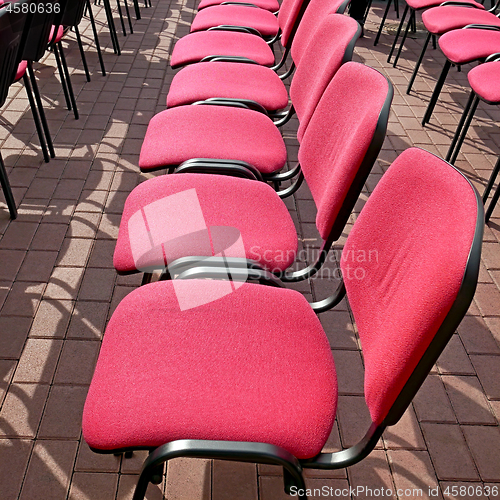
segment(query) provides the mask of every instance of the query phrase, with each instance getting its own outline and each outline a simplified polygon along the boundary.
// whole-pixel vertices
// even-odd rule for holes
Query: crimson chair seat
[[[64,30],[63,26],[60,25],[58,28],[57,33],[55,40],[52,40],[52,39],[54,35],[55,26],[52,26],[49,37],[49,42],[57,43],[60,42],[64,35]]]
[[[484,59],[493,53],[500,52],[500,32],[480,29],[460,29],[451,31],[442,35],[438,42],[440,47],[447,59],[456,64],[463,64],[482,59]]]
[[[326,336],[318,319],[303,296],[299,292],[246,283],[220,299],[182,311],[177,302],[179,293],[206,295],[207,299],[230,286],[229,282],[198,280],[179,280],[175,282],[157,282],[136,289],[119,304],[107,327],[93,379],[88,394],[83,415],[83,434],[90,447],[97,450],[111,450],[127,448],[153,448],[176,439],[194,439],[263,442],[283,447],[299,458],[311,458],[320,452],[330,434],[336,410],[337,387],[334,363]],[[229,329],[235,330],[232,335],[220,335]],[[280,321],[274,320],[279,310]]]
[[[257,29],[262,36],[269,37],[275,36],[279,30],[279,25],[278,20],[274,14],[266,10],[247,6],[227,5],[218,5],[205,8],[196,14],[191,25],[191,32],[206,30],[212,27],[223,25],[230,25],[250,27]]]
[[[205,57],[212,55],[219,55],[247,57],[264,66],[273,66],[275,58],[272,50],[266,42],[259,37],[246,33],[218,31],[211,32],[201,32],[191,33],[178,40],[173,49],[170,63],[172,68],[174,68],[191,63],[198,62]]]
[[[286,161],[286,148],[280,132],[269,117],[256,111],[222,106],[202,105],[193,105],[168,109],[154,116],[149,124],[140,154],[139,165],[143,172],[169,166],[176,166],[191,158],[208,158],[240,160],[251,164],[264,173],[271,173],[282,169]]]
[[[173,107],[192,103],[199,100],[204,100],[215,96],[227,98],[248,99],[256,101],[268,110],[278,110],[286,107],[288,103],[288,94],[282,81],[274,71],[267,67],[252,64],[216,62],[212,63],[208,62],[187,66],[175,75],[170,86],[167,98],[167,107]]]
[[[500,87],[498,83],[500,80],[500,61],[495,61],[482,64],[470,70],[467,76],[470,85],[473,91],[485,101],[491,104],[495,104],[500,103]]]
[[[25,75],[27,68],[27,61],[21,61],[18,67],[14,81],[16,82],[20,80]]]
[[[269,10],[267,11],[275,12],[279,10],[280,6],[279,2],[276,0],[253,0],[246,2],[243,0],[235,0],[244,3],[251,3],[262,9]],[[198,10],[202,10],[204,8],[216,5],[220,5],[224,1],[228,0],[201,0],[198,6]]]
[[[134,226],[129,232],[129,221],[139,210],[143,211],[147,220],[143,225],[155,232],[155,225],[151,217],[155,217],[155,213],[148,216],[146,206],[173,195],[195,189],[197,198],[207,227],[223,226],[236,229],[240,232],[246,257],[258,262],[269,270],[285,270],[294,262],[297,248],[297,236],[294,224],[285,205],[273,189],[265,183],[239,178],[205,174],[184,174],[160,176],[142,183],[133,190],[128,197],[125,204],[114,254],[114,266],[119,273],[130,273],[148,267],[160,268],[165,266],[164,258],[168,259],[167,265],[178,258],[188,255],[187,245],[179,244],[178,249],[173,242],[167,248],[162,236],[152,236],[155,242],[161,241],[163,245],[161,256],[156,252],[152,252],[148,241],[143,239],[143,231]],[[173,228],[169,233],[169,241],[174,242],[175,236]],[[195,246],[191,245],[194,249],[191,255],[200,255]],[[136,241],[130,241],[130,234],[136,235]],[[233,257],[245,257],[239,254],[227,255]],[[179,207],[178,211],[184,214],[185,210]]]
[[[494,15],[484,10],[452,6],[443,6],[429,9],[422,13],[422,19],[427,30],[431,33],[438,35],[445,33],[449,31],[462,28],[469,24],[481,24],[500,25],[500,20]]]

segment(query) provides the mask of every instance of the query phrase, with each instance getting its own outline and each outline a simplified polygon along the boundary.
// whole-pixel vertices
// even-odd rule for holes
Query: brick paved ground
[[[78,121],[67,111],[51,53],[36,67],[58,158],[43,164],[24,89],[16,83],[0,113],[0,145],[21,215],[11,222],[4,205],[0,206],[0,492],[1,500],[130,499],[144,454],[138,453],[131,459],[92,454],[81,438],[81,412],[106,322],[117,303],[140,283],[140,276],[117,277],[112,266],[112,255],[124,199],[135,185],[150,176],[138,173],[138,156],[149,118],[162,109],[173,73],[167,66],[172,42],[188,32],[193,13],[193,0],[155,0],[152,9],[142,9],[143,19],[134,23],[135,34],[119,38],[124,50],[119,58],[112,53],[102,10],[96,7],[108,76],[101,77],[93,47],[88,53],[93,82],[86,84],[74,36],[70,34],[64,42],[81,115]],[[429,498],[428,488],[438,486],[443,493],[447,486],[500,486],[500,205],[485,232],[480,282],[472,308],[411,407],[399,424],[385,433],[375,451],[358,466],[332,473],[307,474],[309,486],[423,489],[423,498]],[[409,40],[397,69],[385,62],[392,37],[385,33],[377,47],[372,44],[384,4],[374,3],[366,28],[366,37],[358,43],[354,58],[378,69],[389,77],[396,88],[387,138],[362,197],[364,201],[388,165],[404,149],[414,144],[444,156],[468,93],[466,72],[452,72],[430,125],[424,128],[419,124],[444,57],[438,50],[429,51],[411,97],[405,94],[406,84],[423,39]],[[172,462],[162,486],[150,488],[147,499],[192,500],[252,499],[271,500],[285,499],[279,470],[268,466],[178,459]],[[362,362],[347,303],[320,317],[330,339],[340,379],[339,415],[329,445],[333,449],[349,446],[360,438],[368,422],[363,400]],[[482,190],[500,150],[499,109],[481,104],[456,165]],[[311,197],[304,187],[288,203],[305,247],[314,248],[318,243]],[[326,278],[297,287],[309,297],[323,298],[334,285]],[[295,122],[284,130],[291,164],[296,160]],[[438,498],[485,498],[477,493],[453,496],[440,494]],[[90,31],[84,19],[84,43],[91,43]],[[399,498],[418,498],[411,491]]]

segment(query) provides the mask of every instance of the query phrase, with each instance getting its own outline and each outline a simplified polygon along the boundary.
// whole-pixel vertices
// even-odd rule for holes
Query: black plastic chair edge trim
[[[197,101],[191,104],[204,104],[225,105],[229,106],[240,107],[242,107],[237,104],[242,104],[248,109],[259,112],[269,117],[267,109],[255,100],[240,98],[213,97],[201,101]]]
[[[362,32],[362,28],[358,21],[358,27],[356,32],[346,47],[341,65],[352,60],[354,49],[357,42],[360,37]]]
[[[282,282],[272,274],[264,270],[243,268],[222,267],[198,266],[186,270],[179,274],[175,279],[199,279],[206,278],[242,282],[246,282],[249,280],[255,280],[262,284],[281,288],[285,288]]]
[[[500,31],[500,26],[493,25],[471,24],[463,27],[462,29],[479,29],[495,31]],[[477,60],[477,58],[476,58],[472,60]]]
[[[244,177],[252,180],[263,181],[262,175],[258,169],[249,163],[239,160],[215,159],[196,158],[185,161],[174,170],[174,173],[184,173],[197,171],[201,173],[212,173],[217,174],[225,170],[227,173],[223,175],[233,175],[237,177]]]
[[[200,60],[200,62],[236,62],[249,64],[253,64],[260,65],[257,61],[246,57],[240,56],[233,56],[215,55],[207,56]],[[174,67],[179,67],[178,65]]]
[[[218,441],[200,440],[191,440],[187,439],[170,442],[155,449],[144,462],[137,486],[132,500],[140,500],[144,498],[149,481],[156,470],[166,462],[172,459],[181,457],[192,458],[202,458],[245,462],[278,465],[285,469],[288,481],[299,489],[305,490],[305,484],[302,474],[302,468],[298,459],[284,449],[277,446],[265,443]],[[306,499],[306,496],[300,496],[299,499]]]
[[[477,285],[484,228],[484,208],[481,197],[470,181],[456,167],[446,162],[465,178],[475,193],[477,204],[477,218],[475,231],[464,274],[457,296],[452,306],[418,364],[397,398],[384,420],[384,426],[390,426],[396,424],[402,416],[453,334],[465,315],[472,301]]]
[[[492,54],[485,59],[485,63],[488,62],[496,61],[500,60],[500,53],[498,52],[493,54]]]
[[[254,35],[264,39],[264,36],[256,29],[252,27],[248,26],[226,25],[219,25],[217,26],[211,27],[206,31],[225,31],[238,32],[242,32]]]
[[[386,427],[382,425],[377,425],[372,423],[364,437],[356,444],[346,449],[331,453],[321,453],[312,459],[299,461],[304,469],[309,468],[323,470],[329,470],[345,468],[353,465],[359,462],[369,455],[376,445]]]
[[[265,181],[276,182],[280,182],[284,181],[289,180],[299,174],[301,167],[299,162],[297,165],[288,171],[279,173],[266,175],[263,176]]]
[[[219,4],[220,5],[236,5],[249,7],[261,9],[261,8],[256,5],[252,3],[244,2],[230,1],[226,1]]]
[[[455,0],[451,0],[453,1],[446,1],[439,5],[439,7],[446,6],[457,6],[467,8],[473,8],[481,10],[483,10],[475,4],[464,1],[463,2]]]

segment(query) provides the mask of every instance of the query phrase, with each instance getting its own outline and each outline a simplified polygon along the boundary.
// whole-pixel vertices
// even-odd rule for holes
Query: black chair
[[[18,66],[18,55],[26,19],[26,14],[21,11],[12,11],[10,2],[0,6],[0,107],[4,104],[8,94],[8,90],[15,78]],[[12,220],[17,217],[17,209],[5,168],[3,161],[0,154],[0,181]],[[23,4],[28,2],[21,0],[19,3]]]

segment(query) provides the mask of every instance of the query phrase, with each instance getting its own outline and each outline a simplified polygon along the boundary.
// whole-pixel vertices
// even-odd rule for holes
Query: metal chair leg
[[[100,45],[98,35],[92,10],[90,0],[87,0],[87,9],[90,21],[92,28],[97,51],[103,77],[106,76],[106,73],[104,64]]]
[[[141,18],[140,8],[139,5],[138,0],[133,0],[134,8],[135,12],[136,20],[140,20]]]
[[[58,42],[56,45],[60,53],[60,57],[66,80],[69,95],[73,109],[75,119],[79,119],[79,115],[73,90],[72,86],[69,72],[65,58],[62,43]]]
[[[130,33],[133,34],[133,28],[130,14],[129,7],[127,1],[128,0],[122,0],[124,1],[125,9],[128,20],[129,27],[130,29]]]
[[[387,5],[382,19],[374,42],[375,47],[378,43],[383,27],[385,23],[392,0],[387,0]]]
[[[121,7],[120,2],[119,0],[116,0],[117,7],[121,24],[123,32],[124,37],[125,36],[127,35],[124,21]]]
[[[17,219],[17,209],[15,201],[13,195],[5,167],[0,153],[0,183],[2,187],[7,205],[8,207],[11,219]]]
[[[72,109],[71,101],[70,100],[67,86],[64,73],[61,62],[61,60],[58,49],[56,45],[53,46],[53,51],[55,56],[58,69],[65,98],[68,111]]]
[[[47,164],[50,160],[50,159],[44,135],[37,109],[31,88],[30,82],[27,74],[25,73],[23,77],[23,80],[34,120],[41,147],[43,154],[44,160]]]
[[[30,77],[32,90],[37,104],[38,110],[45,136],[46,141],[51,158],[55,158],[55,153],[51,136],[50,132],[46,118],[41,97],[31,61],[28,61],[27,68],[28,73]]]
[[[390,51],[387,60],[388,63],[390,63],[391,58],[398,40],[402,27],[408,11],[409,10],[409,6],[407,4],[404,11],[400,22]]]
[[[74,26],[75,33],[77,40],[81,56],[82,62],[86,76],[87,83],[91,81],[90,75],[82,42],[78,26]]]
[[[440,76],[437,82],[432,95],[424,116],[422,122],[423,126],[430,121],[431,116],[437,102],[438,98],[443,86],[452,63],[447,60],[444,66]]]
[[[431,33],[429,33],[424,43],[422,50],[411,77],[406,91],[407,94],[410,94],[412,86],[416,77],[418,71],[423,59],[425,53],[431,37]]]
[[[445,159],[449,162],[454,163],[457,156],[463,140],[458,144],[462,132],[473,103],[477,98],[472,90],[467,103],[462,114],[456,130]],[[467,131],[468,127],[470,124],[470,120],[468,120],[468,124],[466,127],[465,134]],[[475,112],[476,105],[474,108],[473,113]]]
[[[111,38],[115,54],[120,55],[121,53],[118,38],[114,21],[109,0],[104,0],[104,6]]]
[[[483,204],[486,204],[487,200],[495,182],[499,172],[500,172],[500,155],[496,163],[484,192],[482,198]]]
[[[392,67],[396,67],[398,61],[402,51],[402,49],[406,40],[411,23],[415,16],[415,11],[412,9],[410,9],[410,16],[401,42]]]
[[[492,188],[495,181],[500,171],[500,157],[499,157],[493,171],[491,176],[486,190],[483,196],[483,202],[486,203],[489,193]],[[488,222],[491,216],[497,202],[500,196],[500,184],[496,190],[491,200],[488,208],[485,215],[485,221]]]

